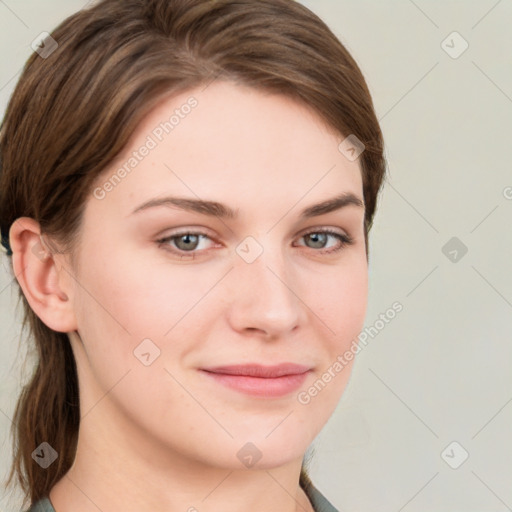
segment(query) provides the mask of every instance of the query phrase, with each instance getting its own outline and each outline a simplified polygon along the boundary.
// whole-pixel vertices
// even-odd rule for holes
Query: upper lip
[[[278,365],[267,366],[256,364],[234,365],[213,367],[207,368],[202,368],[202,370],[210,372],[231,375],[250,376],[264,378],[274,378],[287,375],[293,375],[305,373],[311,369],[310,367],[292,363],[283,363]]]

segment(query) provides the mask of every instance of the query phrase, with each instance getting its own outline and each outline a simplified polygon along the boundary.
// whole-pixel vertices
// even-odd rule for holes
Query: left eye
[[[304,239],[313,244],[313,249],[318,249],[314,252],[325,253],[334,253],[346,246],[354,243],[353,239],[348,235],[329,230],[319,230],[311,231],[302,235],[299,239]],[[158,246],[164,246],[172,252],[184,257],[188,256],[195,257],[200,241],[206,239],[211,239],[207,234],[199,232],[182,232],[157,240]],[[326,249],[325,246],[329,238],[338,240],[338,244],[333,248]]]
[[[188,252],[192,251],[197,248],[198,245],[201,238],[210,238],[209,236],[203,233],[183,232],[185,233],[176,234],[166,237],[157,241],[160,245],[167,245],[167,242],[173,241],[177,247],[180,251]]]
[[[318,243],[322,246],[318,252],[322,254],[327,253],[334,253],[340,250],[345,246],[350,245],[354,243],[354,241],[349,235],[340,233],[330,230],[325,229],[321,230],[311,231],[305,234],[300,237],[313,242],[314,244],[318,244]],[[334,238],[338,240],[338,245],[333,248],[326,250],[323,244],[329,237]],[[318,246],[313,248],[319,248]]]

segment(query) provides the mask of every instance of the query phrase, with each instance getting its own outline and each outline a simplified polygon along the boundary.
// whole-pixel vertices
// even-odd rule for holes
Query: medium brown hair
[[[0,134],[0,227],[4,235],[19,216],[31,217],[40,223],[42,233],[59,241],[66,252],[72,252],[79,237],[82,214],[94,181],[124,148],[139,123],[164,96],[185,91],[220,78],[293,98],[312,109],[343,139],[354,134],[366,147],[359,157],[364,193],[366,254],[368,259],[368,237],[386,168],[382,135],[366,82],[356,62],[332,31],[313,12],[294,0],[104,0],[67,18],[50,34],[59,46],[46,59],[35,53],[28,60],[7,107]],[[16,405],[13,427],[14,459],[7,484],[15,479],[31,503],[48,495],[53,485],[69,470],[75,457],[80,417],[76,365],[67,334],[51,330],[34,314],[20,288],[18,293],[24,309],[23,327],[28,326],[37,350],[37,364]],[[45,470],[33,461],[31,453],[45,440],[59,453],[57,460]],[[299,483],[305,488],[310,482],[303,464]]]

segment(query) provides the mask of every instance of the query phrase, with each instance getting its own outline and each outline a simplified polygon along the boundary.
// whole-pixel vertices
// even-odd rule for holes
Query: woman
[[[239,511],[335,511],[310,480],[305,467],[304,453],[332,414],[346,386],[353,361],[340,362],[363,326],[367,297],[368,237],[385,171],[382,136],[364,77],[348,52],[322,21],[305,7],[289,0],[105,0],[66,19],[30,58],[8,106],[1,133],[0,227],[39,356],[35,372],[18,401],[14,420],[15,450],[10,482],[18,481],[33,511]]]

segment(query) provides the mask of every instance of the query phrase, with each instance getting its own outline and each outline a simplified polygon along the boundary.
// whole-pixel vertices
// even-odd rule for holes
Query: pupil
[[[186,250],[187,246],[189,249],[191,246],[190,247],[191,238],[197,238],[197,235],[193,235],[187,234],[180,237],[179,237],[178,241],[182,241],[185,240],[185,244],[184,247]],[[192,245],[194,245],[194,242],[192,242]],[[197,239],[195,242],[197,243]]]
[[[326,241],[324,239],[326,235],[325,233],[316,233],[308,235],[311,240],[314,242],[312,243],[321,244],[318,246],[322,247],[324,245],[321,243]]]

